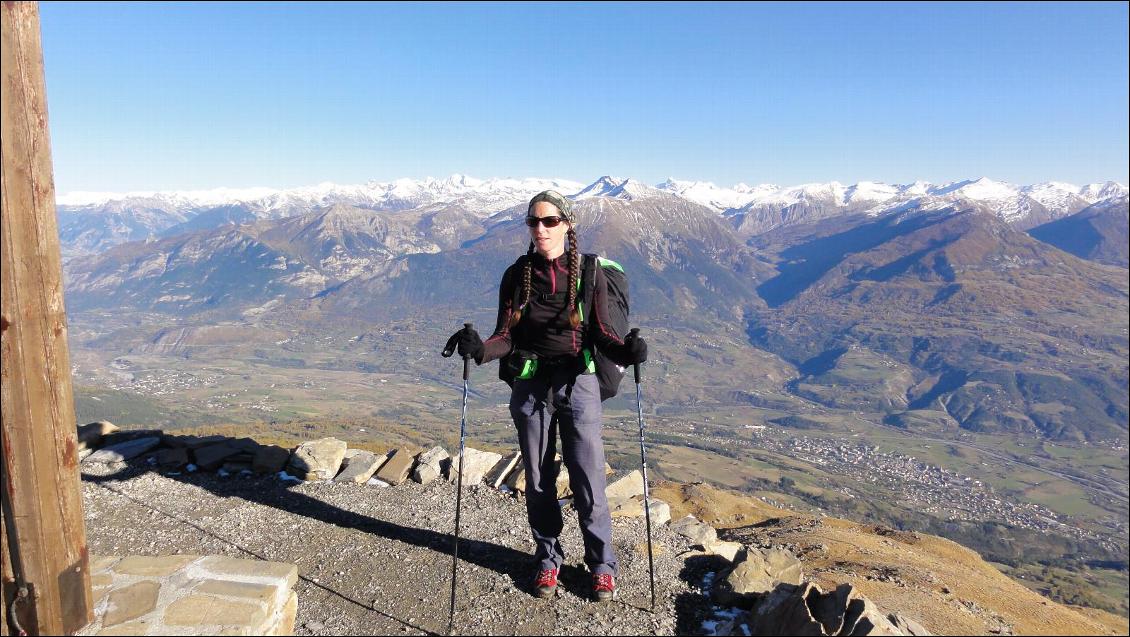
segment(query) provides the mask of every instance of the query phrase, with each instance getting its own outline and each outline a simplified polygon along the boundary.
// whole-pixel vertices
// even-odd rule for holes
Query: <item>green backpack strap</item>
[[[595,361],[592,350],[592,342],[589,336],[590,326],[585,323],[586,316],[593,316],[594,290],[594,284],[599,258],[596,254],[585,254],[583,258],[582,273],[578,284],[581,288],[580,312],[582,324],[584,365],[586,373],[595,373],[596,369]]]

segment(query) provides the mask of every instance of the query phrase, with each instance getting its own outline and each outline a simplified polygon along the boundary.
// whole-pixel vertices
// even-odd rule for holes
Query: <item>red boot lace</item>
[[[594,590],[599,592],[604,591],[613,592],[615,588],[613,575],[609,574],[598,574],[594,576]]]
[[[557,569],[548,569],[539,572],[536,581],[536,587],[553,587],[557,585]]]

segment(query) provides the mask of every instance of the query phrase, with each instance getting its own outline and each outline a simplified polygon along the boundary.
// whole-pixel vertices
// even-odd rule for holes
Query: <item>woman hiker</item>
[[[592,317],[582,319],[578,304],[582,254],[577,249],[576,220],[570,201],[556,191],[543,191],[530,200],[526,220],[531,240],[527,254],[506,270],[500,286],[498,316],[494,334],[484,342],[474,330],[466,328],[457,334],[459,354],[472,357],[478,365],[504,357],[515,374],[510,405],[525,469],[527,515],[536,545],[534,591],[538,597],[553,597],[564,556],[558,538],[564,525],[556,491],[556,428],[560,428],[563,460],[567,469],[585,546],[584,560],[592,573],[592,595],[599,602],[614,598],[618,565],[611,538],[611,518],[606,497],[605,455],[602,438],[602,409],[598,379],[587,367],[583,349],[595,347],[623,367],[646,361],[647,348],[643,339],[631,333],[624,341],[610,329],[605,302],[607,291],[601,267],[595,268]],[[526,361],[536,359],[536,371],[532,375]]]

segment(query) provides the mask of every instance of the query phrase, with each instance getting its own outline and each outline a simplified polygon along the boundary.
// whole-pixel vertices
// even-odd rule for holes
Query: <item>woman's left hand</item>
[[[628,365],[632,365],[642,363],[647,360],[647,345],[643,338],[639,336],[637,331],[632,331],[624,340],[623,360]]]

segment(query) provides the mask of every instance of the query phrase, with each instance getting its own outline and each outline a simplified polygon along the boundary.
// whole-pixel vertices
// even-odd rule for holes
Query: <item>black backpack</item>
[[[594,316],[593,297],[593,286],[585,283],[595,281],[595,267],[601,267],[607,284],[606,313],[611,325],[605,326],[613,331],[617,337],[623,339],[629,333],[629,287],[627,275],[622,266],[614,261],[602,258],[594,254],[585,254],[582,269],[582,302],[585,309],[585,318]],[[598,377],[602,402],[618,394],[620,384],[626,372],[626,368],[619,366],[592,344],[590,339],[588,347],[592,353],[596,368],[595,372]],[[584,328],[588,333],[589,325]]]
[[[595,267],[601,267],[607,284],[607,314],[611,325],[604,326],[622,339],[629,332],[629,299],[627,275],[619,264],[594,254],[583,254],[581,281],[582,328],[586,336],[591,326],[588,319],[594,315],[594,293]],[[602,402],[617,394],[626,369],[616,364],[591,343],[591,339],[584,347],[591,353],[599,383]],[[513,354],[501,358],[499,368],[499,378],[511,386],[518,372],[512,360]],[[521,290],[515,286],[512,308],[519,306]],[[524,266],[522,259],[529,258],[523,255],[517,263]]]

